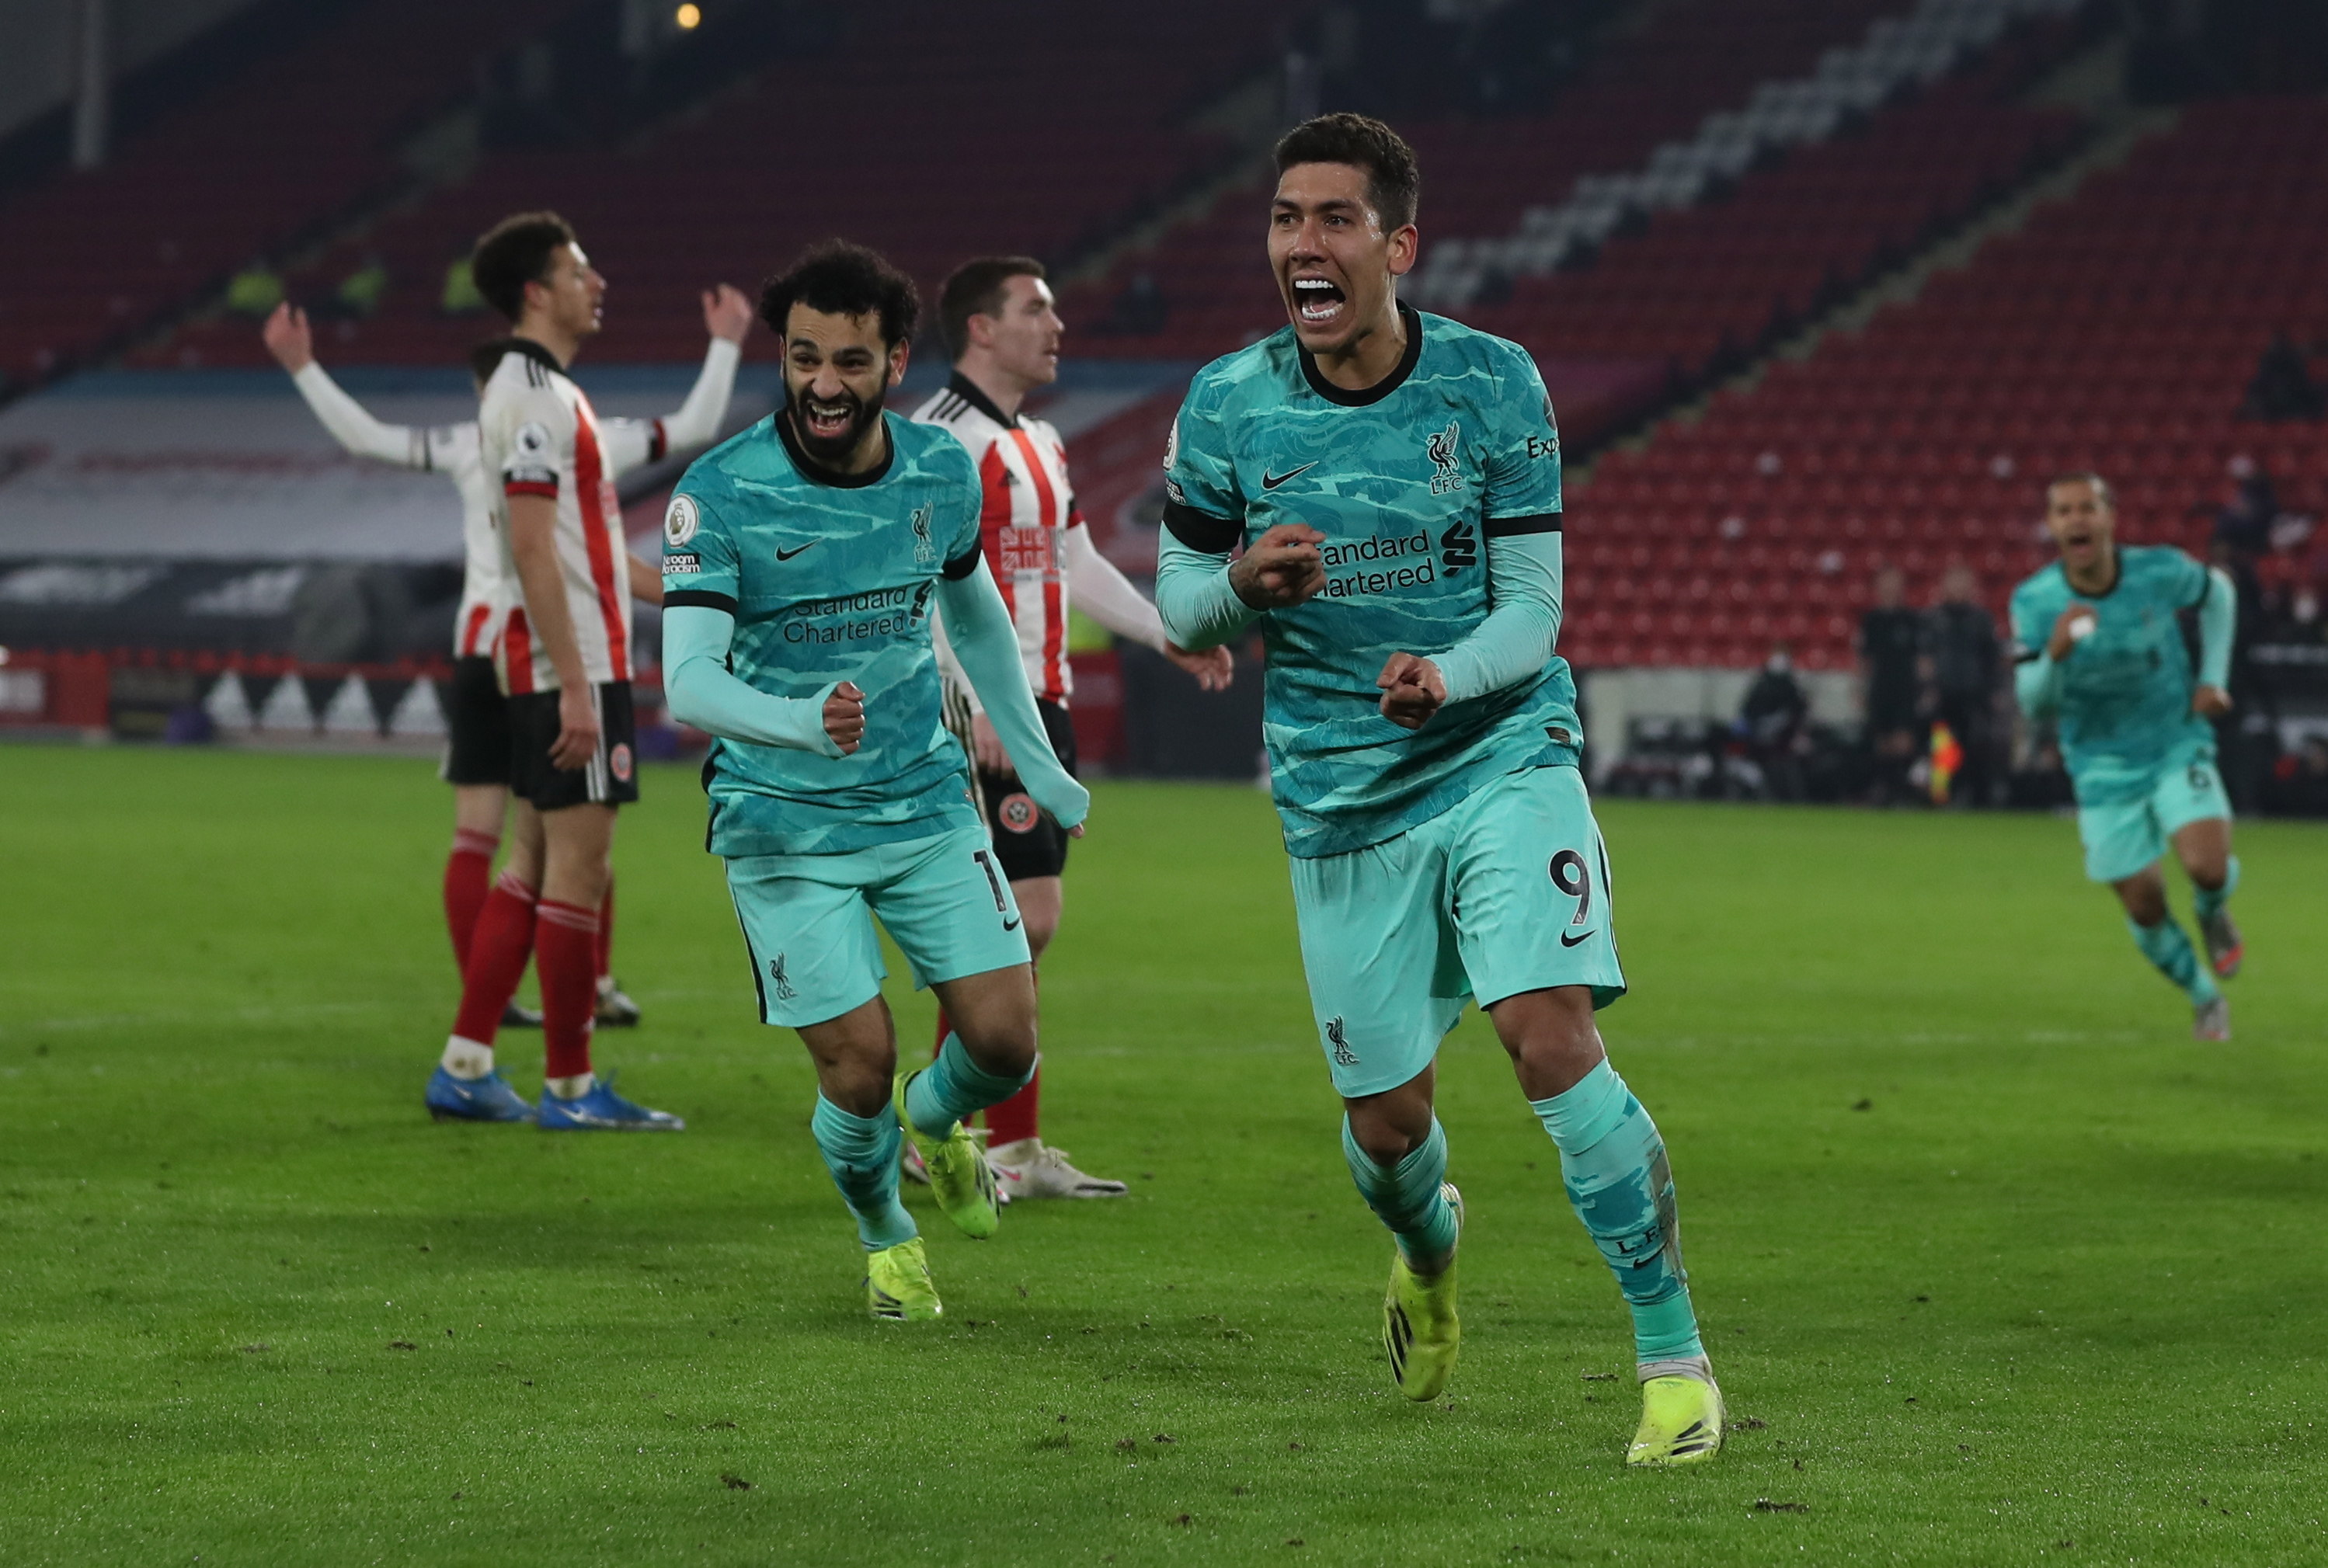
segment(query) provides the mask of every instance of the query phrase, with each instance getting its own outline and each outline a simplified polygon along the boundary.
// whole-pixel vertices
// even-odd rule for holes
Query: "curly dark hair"
[[[516,213],[499,221],[477,240],[471,258],[472,275],[481,296],[512,324],[520,318],[523,308],[525,284],[545,279],[553,252],[559,245],[574,245],[577,237],[569,223],[552,211]]]
[[[853,317],[877,314],[883,343],[891,348],[910,341],[919,318],[919,294],[912,279],[871,249],[836,238],[812,247],[796,258],[786,270],[768,279],[762,287],[758,308],[761,320],[782,337],[791,308],[797,303],[820,312]]]
[[[1387,231],[1413,223],[1419,204],[1420,172],[1413,150],[1395,131],[1379,120],[1354,113],[1338,112],[1319,116],[1293,127],[1277,144],[1274,155],[1279,174],[1296,164],[1314,163],[1338,164],[1363,169],[1367,174],[1367,197]]]

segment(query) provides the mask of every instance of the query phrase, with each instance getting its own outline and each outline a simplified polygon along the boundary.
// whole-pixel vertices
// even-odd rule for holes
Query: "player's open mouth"
[[[1291,282],[1297,318],[1306,324],[1328,324],[1338,319],[1347,304],[1347,296],[1338,285],[1323,277],[1294,277]]]
[[[805,433],[813,438],[831,440],[846,437],[855,422],[857,406],[852,399],[834,403],[813,399],[803,399],[800,407]]]

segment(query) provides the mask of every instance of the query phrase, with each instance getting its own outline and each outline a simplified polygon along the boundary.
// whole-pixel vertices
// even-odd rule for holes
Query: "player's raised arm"
[[[1157,609],[1098,549],[1079,513],[1065,531],[1065,567],[1075,600],[1105,630],[1158,651],[1197,679],[1202,690],[1225,690],[1234,678],[1234,661],[1226,650],[1219,646],[1194,652],[1169,639]]]
[[[1037,805],[1073,832],[1079,832],[1089,808],[1089,793],[1059,763],[1043,727],[1028,681],[1013,624],[981,549],[975,545],[945,568],[937,593],[954,653],[1023,783]]]
[[[671,716],[721,738],[842,757],[857,750],[864,735],[863,692],[850,681],[830,683],[810,698],[789,699],[759,690],[733,673],[729,658],[738,606],[740,552],[718,502],[702,493],[693,468],[671,498],[664,521],[662,573],[664,684]]]
[[[1503,690],[1538,674],[1553,656],[1562,616],[1563,587],[1561,455],[1552,405],[1532,361],[1513,350],[1514,362],[1502,367],[1498,383],[1511,390],[1498,408],[1498,425],[1486,459],[1480,530],[1486,547],[1490,612],[1466,637],[1441,654],[1426,657],[1406,653],[1394,653],[1377,678],[1383,716],[1407,729],[1420,728],[1442,706]]]
[[[1498,533],[1497,521],[1487,522],[1487,564],[1493,609],[1470,634],[1442,653],[1428,657],[1403,653],[1391,655],[1378,679],[1383,716],[1408,729],[1420,728],[1443,704],[1466,700],[1514,685],[1540,672],[1553,655],[1562,616],[1563,560],[1557,513],[1546,518],[1510,520],[1527,526],[1527,531]]]
[[[262,339],[275,358],[291,376],[295,386],[321,423],[352,455],[408,468],[424,469],[432,466],[427,430],[380,421],[336,384],[314,358],[311,328],[304,312],[286,303],[277,305],[262,327]]]
[[[740,349],[754,319],[752,305],[739,290],[724,283],[702,296],[704,324],[710,339],[698,380],[681,408],[661,420],[669,447],[680,451],[708,446],[716,440],[732,395],[740,359]]]
[[[850,681],[835,682],[811,698],[788,699],[758,690],[734,675],[727,666],[735,624],[734,612],[690,599],[667,607],[663,624],[665,697],[671,717],[721,738],[812,752],[837,758],[857,751],[864,734],[864,693]]]
[[[2237,621],[2237,590],[2229,576],[2220,568],[2207,568],[2207,585],[2201,595],[2198,614],[2201,646],[2198,678],[2192,696],[2192,711],[2209,718],[2230,712],[2232,702],[2227,687]]]

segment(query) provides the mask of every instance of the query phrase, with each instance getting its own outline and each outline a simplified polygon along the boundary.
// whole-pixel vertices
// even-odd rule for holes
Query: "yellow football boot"
[[[1457,1271],[1452,1253],[1441,1272],[1426,1279],[1414,1273],[1396,1252],[1384,1305],[1384,1342],[1394,1383],[1402,1394],[1417,1403],[1432,1400],[1442,1391],[1453,1369],[1460,1348],[1460,1330],[1457,1305]],[[1462,1217],[1460,1192],[1450,1183],[1442,1183],[1441,1196],[1455,1209],[1459,1242]]]

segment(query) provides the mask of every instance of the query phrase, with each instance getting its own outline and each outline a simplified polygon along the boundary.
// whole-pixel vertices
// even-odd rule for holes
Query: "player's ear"
[[[1388,243],[1388,267],[1394,277],[1405,276],[1415,265],[1419,256],[1419,232],[1415,225],[1410,223],[1400,228],[1390,236]]]
[[[909,358],[910,341],[903,341],[892,346],[889,351],[888,385],[893,388],[902,383]]]

